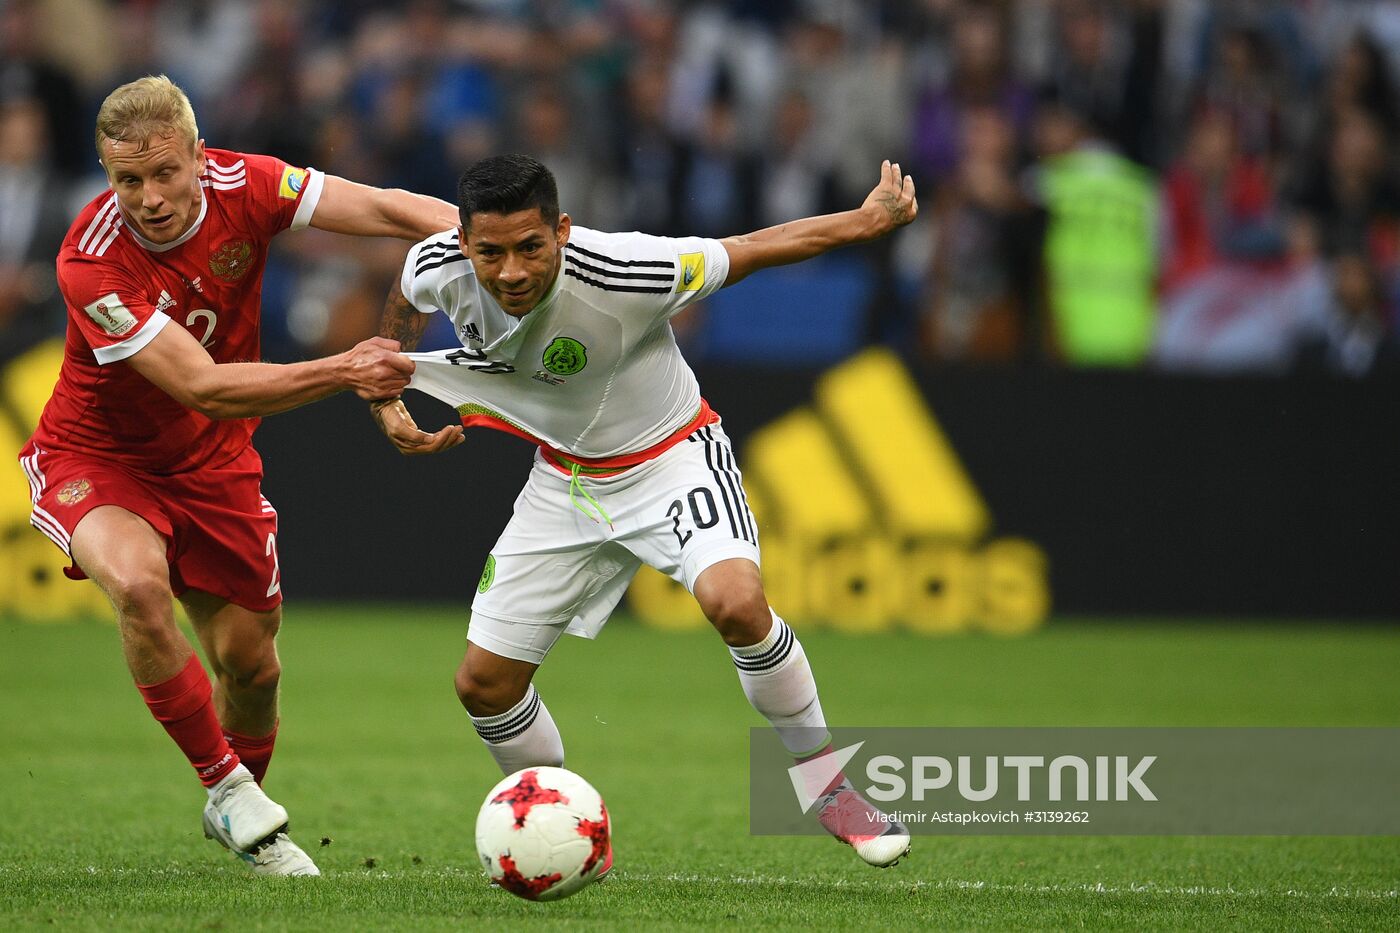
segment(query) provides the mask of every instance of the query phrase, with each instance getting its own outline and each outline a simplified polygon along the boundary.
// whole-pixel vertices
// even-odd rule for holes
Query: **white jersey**
[[[401,280],[402,293],[421,313],[443,311],[453,321],[462,349],[409,354],[418,366],[410,386],[453,405],[465,421],[502,427],[581,458],[611,458],[642,451],[670,437],[696,418],[702,408],[698,382],[675,342],[669,318],[722,286],[728,273],[728,254],[717,239],[668,238],[636,233],[605,233],[575,226],[564,249],[558,277],[542,302],[520,319],[505,313],[478,281],[470,261],[460,250],[455,229],[430,237],[410,249]]]

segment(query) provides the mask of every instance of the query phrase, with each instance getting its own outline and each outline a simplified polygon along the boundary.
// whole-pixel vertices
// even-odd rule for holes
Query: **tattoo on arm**
[[[381,320],[380,336],[399,341],[402,351],[408,352],[416,349],[426,329],[429,316],[418,311],[403,295],[397,283],[394,283],[387,298]]]

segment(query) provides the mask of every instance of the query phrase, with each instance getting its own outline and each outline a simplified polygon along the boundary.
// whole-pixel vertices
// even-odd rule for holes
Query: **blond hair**
[[[99,158],[103,156],[102,146],[105,140],[133,142],[138,143],[138,151],[145,149],[147,141],[153,136],[184,138],[193,149],[199,138],[194,112],[186,94],[165,75],[144,77],[118,87],[102,103],[96,121],[96,142]]]

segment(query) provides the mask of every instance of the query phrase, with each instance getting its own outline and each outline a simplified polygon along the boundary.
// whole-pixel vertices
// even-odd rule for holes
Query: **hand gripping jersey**
[[[202,197],[196,224],[173,243],[157,245],[145,240],[125,221],[114,194],[109,191],[90,202],[72,225],[58,257],[58,281],[69,311],[65,353],[58,382],[32,439],[45,451],[72,451],[103,458],[141,472],[166,474],[227,463],[246,448],[259,419],[215,421],[185,407],[137,373],[125,360],[143,348],[166,326],[185,326],[217,362],[256,361],[260,355],[259,319],[261,282],[269,243],[275,233],[308,225],[319,199],[324,176],[315,170],[292,167],[272,157],[207,149],[207,167],[200,180]]]
[[[410,355],[418,365],[410,386],[454,405],[466,426],[484,425],[514,433],[541,445],[548,460],[567,471],[560,459],[603,470],[628,467],[715,418],[701,398],[696,378],[678,349],[669,322],[672,316],[721,287],[728,273],[728,255],[717,239],[672,239],[636,233],[605,233],[574,226],[563,252],[560,274],[543,301],[521,319],[507,315],[478,283],[471,262],[460,251],[455,230],[436,235],[413,246],[406,261],[401,284],[404,296],[421,312],[443,311],[451,318],[463,348]]]

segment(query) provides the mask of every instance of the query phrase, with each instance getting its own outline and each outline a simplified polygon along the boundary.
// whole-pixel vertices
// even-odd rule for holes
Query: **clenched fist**
[[[375,400],[397,397],[408,384],[415,368],[414,362],[399,352],[400,344],[396,341],[381,337],[373,337],[360,343],[342,355],[342,375],[344,384],[364,400]]]

